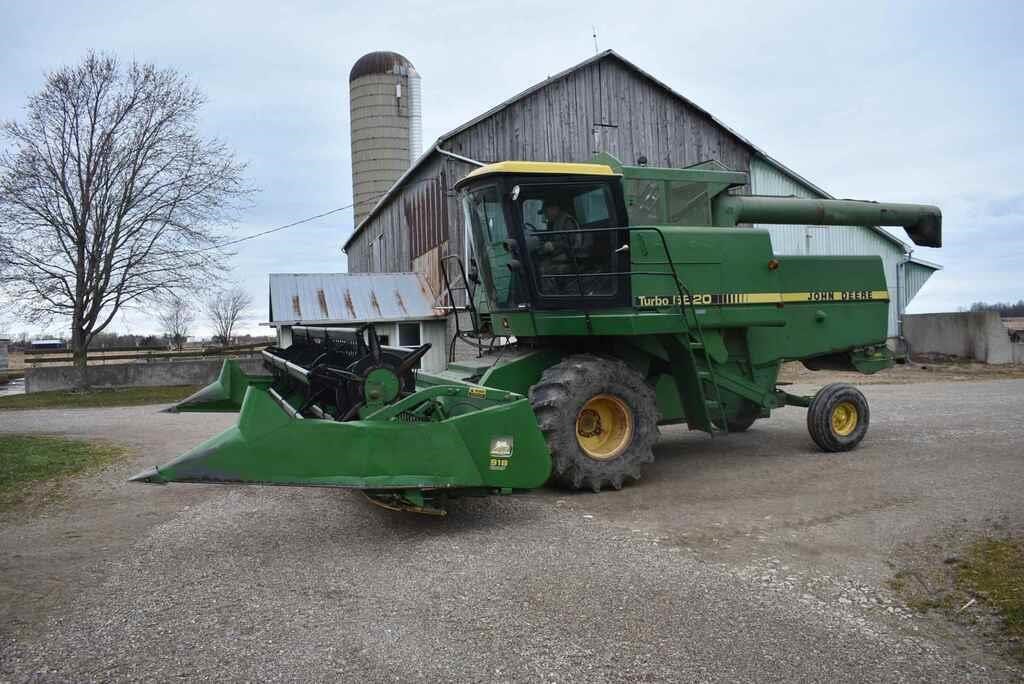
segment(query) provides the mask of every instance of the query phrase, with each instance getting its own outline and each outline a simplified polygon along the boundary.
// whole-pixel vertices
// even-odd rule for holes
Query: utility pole
[[[595,55],[599,53],[598,41],[598,37],[596,29],[596,26],[592,25],[592,33],[594,44]]]

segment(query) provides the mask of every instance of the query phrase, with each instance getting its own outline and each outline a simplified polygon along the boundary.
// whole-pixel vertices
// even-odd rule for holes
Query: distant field
[[[171,403],[177,402],[197,391],[199,386],[173,386],[171,387],[145,387],[114,389],[99,389],[87,391],[62,391],[40,392],[4,397],[0,397],[0,410],[19,410],[49,408],[84,408],[130,406]]]

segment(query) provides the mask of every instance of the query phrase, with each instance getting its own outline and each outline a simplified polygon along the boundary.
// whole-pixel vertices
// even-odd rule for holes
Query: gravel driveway
[[[237,680],[601,680],[886,681],[1019,680],[1021,673],[970,635],[936,619],[911,615],[884,587],[900,545],[920,542],[953,526],[983,529],[995,518],[1024,519],[1024,380],[866,387],[872,410],[872,430],[858,452],[829,456],[813,450],[800,409],[788,408],[744,434],[714,439],[676,427],[665,429],[646,479],[620,492],[569,495],[553,491],[459,502],[445,520],[380,511],[354,493],[334,490],[181,485],[161,487],[126,484],[126,475],[167,459],[234,421],[234,415],[167,415],[148,407],[103,410],[0,412],[0,432],[51,432],[111,438],[134,447],[140,458],[75,482],[66,500],[34,516],[10,514],[0,529],[0,680],[61,681],[193,678]]]

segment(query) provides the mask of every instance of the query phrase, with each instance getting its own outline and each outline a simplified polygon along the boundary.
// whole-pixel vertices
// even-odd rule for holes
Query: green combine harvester
[[[917,245],[941,246],[941,212],[934,206],[738,195],[728,191],[748,184],[747,176],[710,161],[679,170],[624,165],[602,154],[591,163],[573,164],[507,161],[478,168],[457,184],[475,257],[466,268],[457,257],[447,257],[445,275],[457,268],[468,294],[462,314],[473,323],[455,334],[479,349],[478,357],[432,374],[415,370],[426,349],[382,347],[373,328],[294,328],[292,345],[263,351],[266,376],[248,376],[227,360],[217,381],[176,406],[179,411],[240,411],[238,424],[169,463],[131,478],[148,483],[201,482],[321,486],[359,489],[377,503],[398,509],[441,513],[447,497],[528,491],[550,482],[572,489],[621,488],[651,462],[659,425],[681,423],[713,435],[740,432],[784,405],[806,407],[809,435],[824,452],[852,450],[866,435],[870,416],[866,398],[850,384],[830,384],[811,396],[795,396],[777,386],[781,363],[799,359],[809,368],[877,372],[894,364],[886,343],[889,295],[879,256],[785,256],[773,254],[768,232],[744,224],[902,226]]]

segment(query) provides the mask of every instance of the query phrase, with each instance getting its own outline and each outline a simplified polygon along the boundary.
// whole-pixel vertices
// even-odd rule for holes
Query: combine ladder
[[[691,429],[700,429],[712,435],[717,432],[728,432],[726,407],[714,372],[714,362],[710,355],[692,294],[680,278],[675,263],[671,258],[666,239],[661,231],[654,228],[661,241],[667,263],[680,298],[680,313],[686,332],[682,337],[675,335],[662,335],[661,339],[673,359],[679,359],[681,363],[672,363],[672,373],[679,391],[687,421]]]
[[[470,288],[464,264],[458,255],[447,255],[440,259],[439,264],[446,294],[451,305],[456,330],[449,346],[448,355],[449,363],[454,361],[455,355],[455,344],[460,339],[477,348],[477,357],[483,356],[483,344],[481,339],[480,330],[481,319],[473,301],[474,292]],[[473,327],[472,331],[462,331],[459,316],[460,308],[456,303],[455,292],[465,292],[467,305],[461,309],[469,313]],[[445,262],[449,260],[454,260],[460,272],[461,285],[452,286]]]

